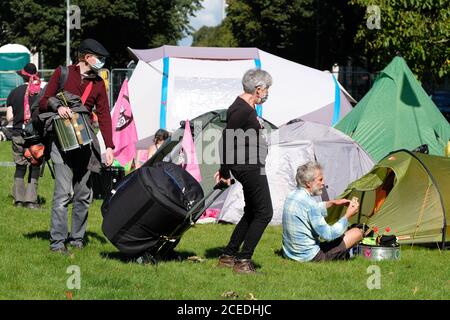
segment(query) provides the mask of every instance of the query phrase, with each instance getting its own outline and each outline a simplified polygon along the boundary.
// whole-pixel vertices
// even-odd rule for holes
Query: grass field
[[[63,256],[49,252],[49,239],[50,209],[52,200],[53,182],[47,168],[44,178],[40,180],[39,193],[45,202],[41,210],[33,211],[14,207],[10,196],[14,167],[0,167],[0,174],[0,273],[0,299],[68,299],[120,299],[251,299],[335,299],[450,299],[450,252],[418,247],[402,247],[401,260],[374,263],[359,257],[351,261],[315,264],[302,264],[285,260],[280,256],[281,238],[281,227],[268,227],[253,257],[262,275],[234,275],[229,269],[219,269],[215,267],[220,251],[227,241],[234,226],[230,225],[197,225],[187,232],[176,249],[184,258],[195,255],[203,259],[196,263],[186,259],[181,262],[163,262],[155,266],[144,266],[122,261],[117,251],[102,234],[100,206],[101,202],[95,201],[90,212],[87,237],[88,244],[83,251],[74,251],[72,256]],[[67,283],[71,274],[65,272],[71,264],[80,267],[81,289],[68,289]],[[373,265],[378,266],[381,274],[380,289],[368,290],[367,283],[373,275],[368,268]],[[9,143],[4,142],[0,144],[0,161],[12,161]]]

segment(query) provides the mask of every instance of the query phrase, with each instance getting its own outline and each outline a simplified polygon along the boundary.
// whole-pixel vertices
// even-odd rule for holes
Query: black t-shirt
[[[220,173],[223,178],[229,178],[229,169],[236,166],[251,168],[264,166],[268,148],[267,143],[263,135],[263,131],[262,123],[258,119],[256,110],[249,105],[246,101],[238,97],[227,110],[227,124],[222,135],[222,140],[221,157],[222,161]]]
[[[11,106],[13,110],[13,129],[22,129],[24,121],[24,96],[27,88],[27,84],[24,84],[12,90],[8,96],[7,101],[7,106]],[[38,96],[37,94],[29,97],[29,102],[30,108]]]

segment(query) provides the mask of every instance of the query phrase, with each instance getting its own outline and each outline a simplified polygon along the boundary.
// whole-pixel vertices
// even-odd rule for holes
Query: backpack
[[[25,140],[30,142],[32,144],[36,144],[42,142],[44,135],[44,124],[39,117],[40,112],[39,107],[39,103],[41,99],[44,94],[48,84],[46,84],[40,91],[37,98],[30,107],[31,114],[31,118],[30,122],[26,125],[23,136]],[[61,71],[58,83],[58,91],[64,90],[63,89],[68,77],[68,68],[65,66],[61,66]]]

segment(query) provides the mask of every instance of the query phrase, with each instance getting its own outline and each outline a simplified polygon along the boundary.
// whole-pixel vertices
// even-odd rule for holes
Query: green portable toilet
[[[6,99],[12,89],[23,83],[22,78],[16,74],[16,70],[21,70],[26,64],[30,62],[30,52],[25,46],[17,44],[8,44],[0,47],[0,106],[6,102]]]
[[[417,153],[405,150],[401,150],[392,153],[384,158],[367,174],[350,184],[339,198],[347,198],[358,197],[360,201],[360,209],[358,214],[352,217],[350,223],[364,223],[373,228],[377,227],[380,234],[394,234],[399,237],[400,243],[439,243],[443,244],[450,239],[450,158]],[[343,214],[347,207],[334,207],[329,210],[327,221],[334,224]]]

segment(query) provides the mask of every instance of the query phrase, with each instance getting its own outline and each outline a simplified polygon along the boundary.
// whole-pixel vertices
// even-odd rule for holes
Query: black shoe
[[[40,205],[37,203],[30,202],[26,202],[25,205],[25,207],[29,209],[33,209],[35,210],[40,209]]]
[[[15,201],[17,202],[14,202],[14,206],[17,207],[24,207],[24,203],[19,201]]]
[[[79,242],[74,242],[76,243],[69,243],[70,246],[75,249],[82,250],[84,248],[84,244]]]
[[[176,261],[181,262],[183,260],[181,255],[180,255],[176,252],[174,250],[170,250],[164,257],[164,260],[167,261]]]
[[[60,247],[62,248],[54,249],[50,249],[51,252],[60,254],[65,255],[70,255],[70,254],[69,250],[65,247]]]

